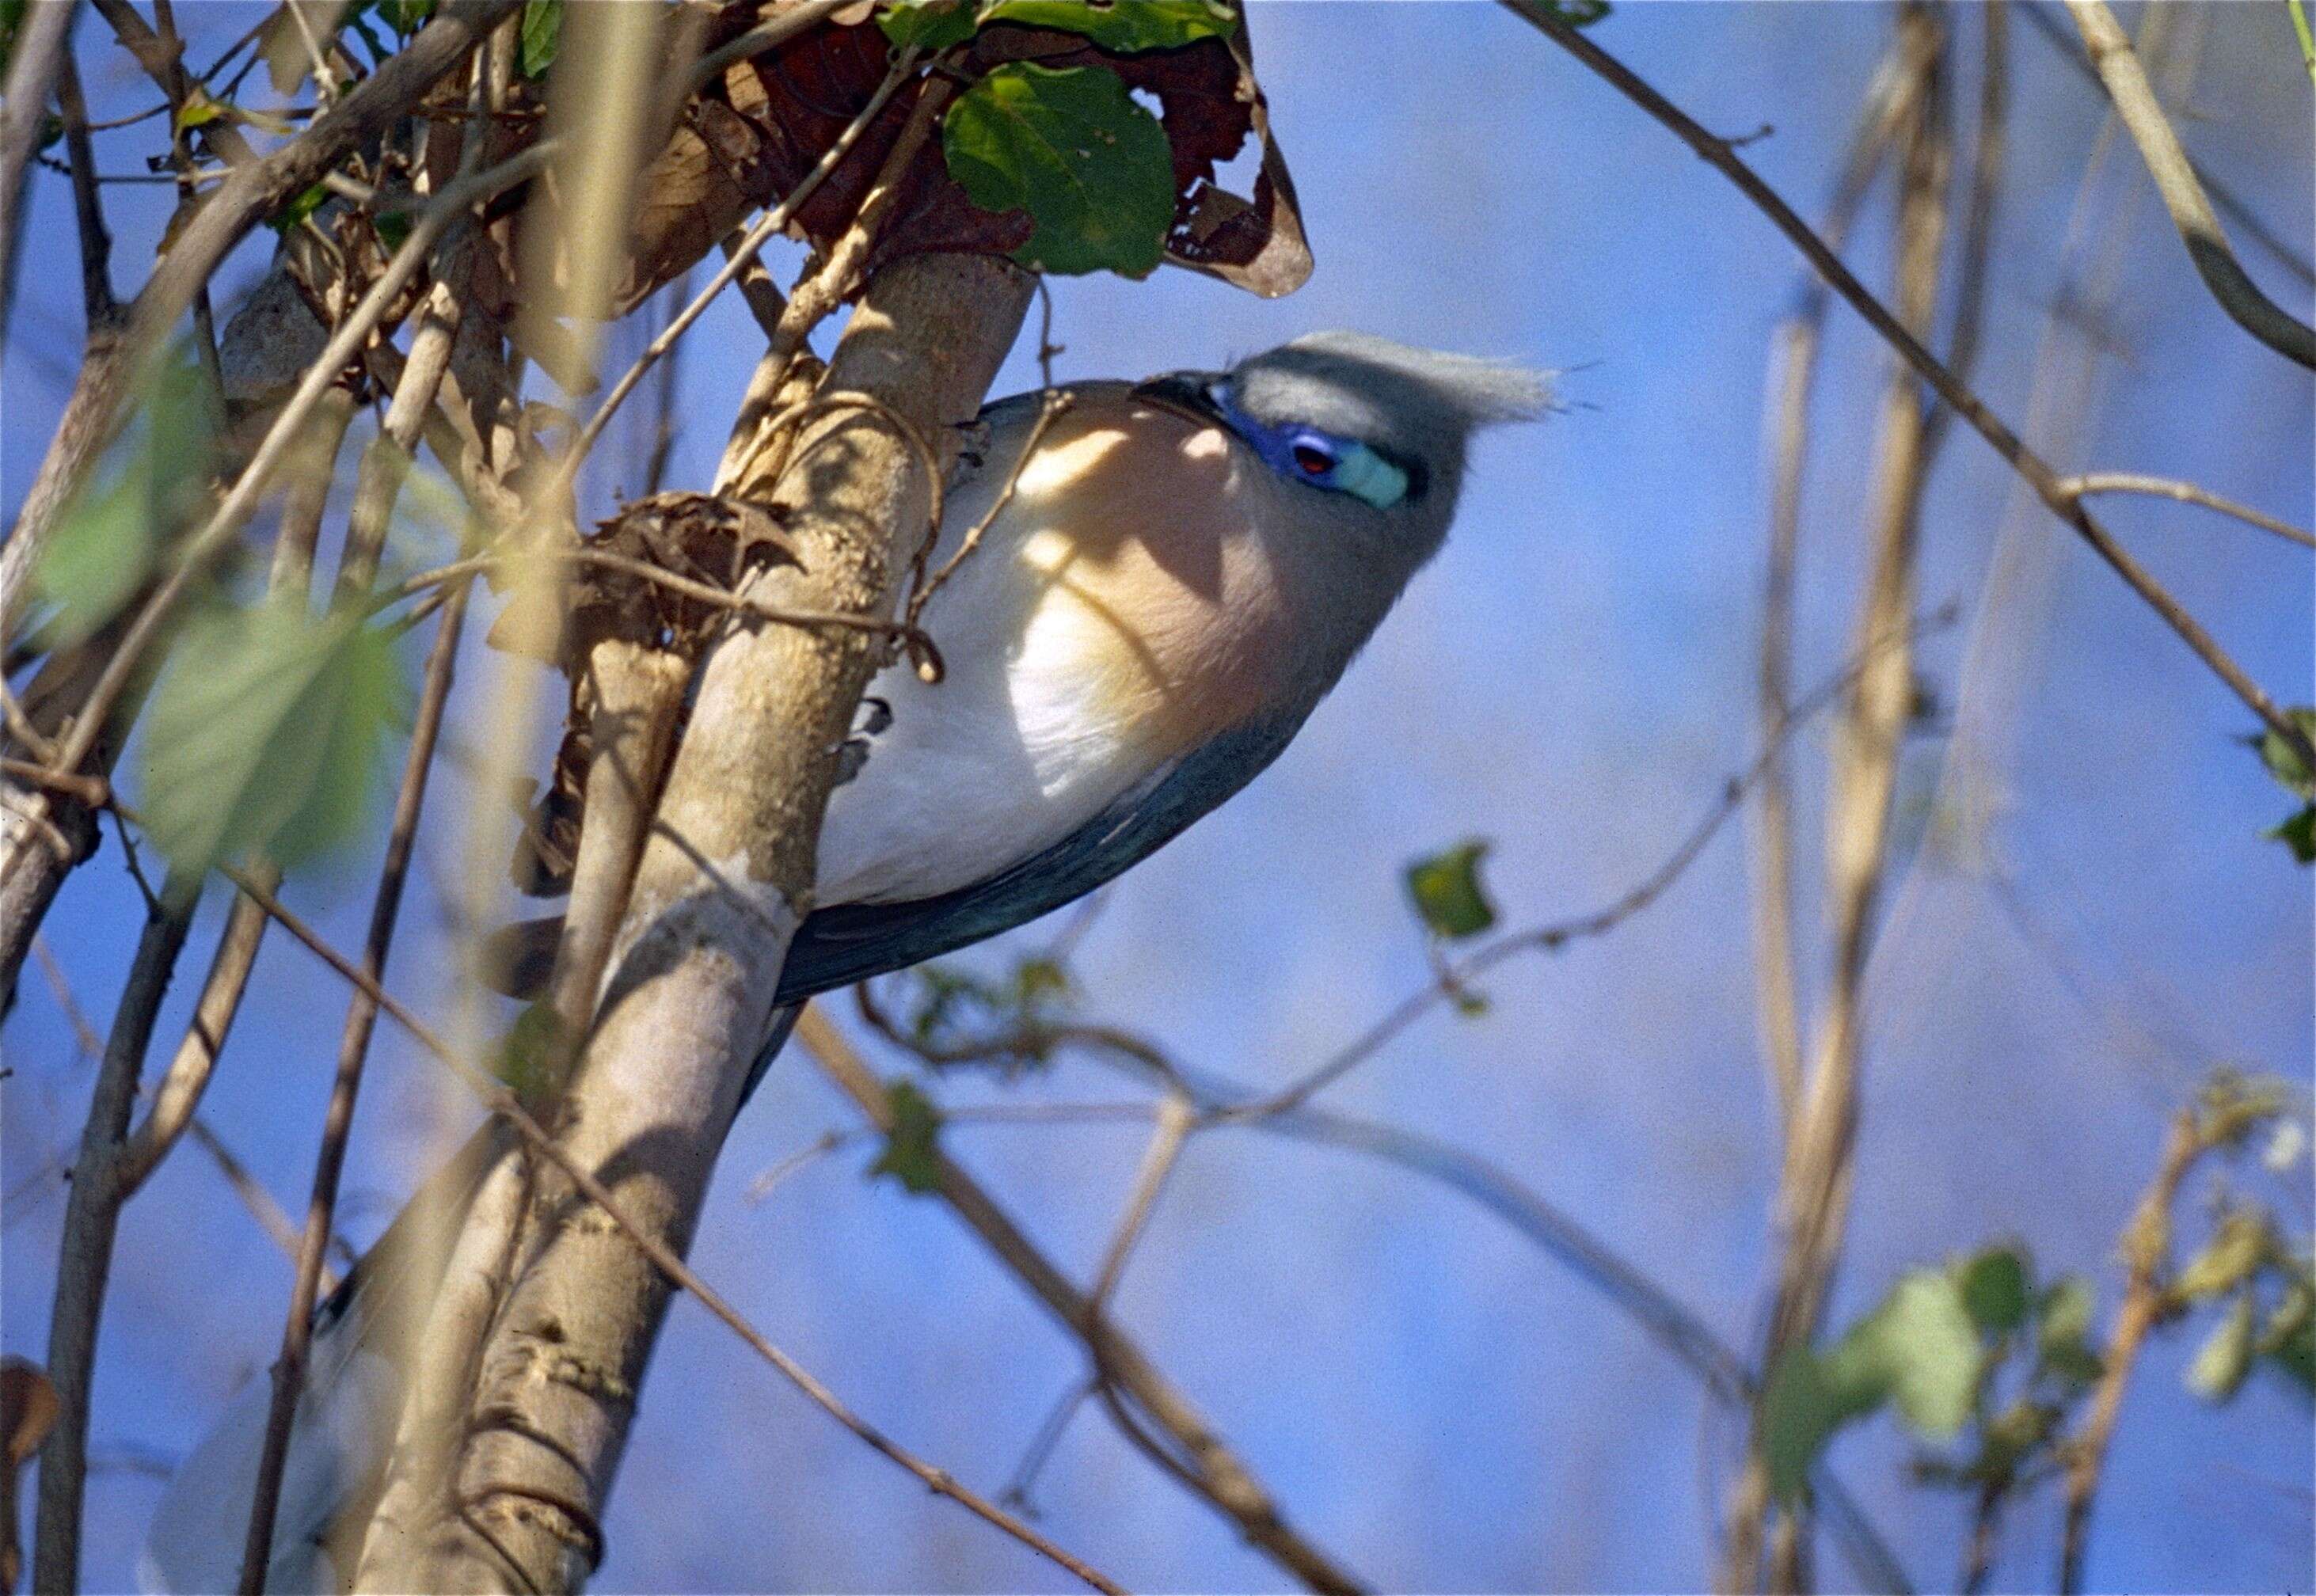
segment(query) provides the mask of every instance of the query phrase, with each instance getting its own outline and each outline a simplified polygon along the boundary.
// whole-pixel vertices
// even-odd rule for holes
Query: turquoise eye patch
[[[1219,382],[1208,385],[1206,397],[1220,418],[1280,476],[1319,488],[1348,494],[1377,509],[1391,509],[1405,500],[1409,488],[1408,473],[1364,443],[1335,436],[1305,425],[1266,426],[1240,409],[1227,386]]]

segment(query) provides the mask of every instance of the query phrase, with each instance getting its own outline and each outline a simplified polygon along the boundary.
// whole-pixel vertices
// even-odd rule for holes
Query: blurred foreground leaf
[[[207,508],[223,423],[209,382],[182,350],[158,366],[115,473],[103,486],[90,485],[78,493],[40,554],[31,579],[35,596],[56,610],[44,629],[45,646],[70,646],[102,627],[153,575],[170,535]]]
[[[1823,1352],[1804,1346],[1787,1353],[1774,1371],[1764,1396],[1764,1449],[1773,1492],[1784,1502],[1798,1497],[1818,1457],[1836,1430],[1891,1403],[1914,1432],[1940,1440],[1956,1434],[1969,1419],[1986,1352],[1964,1297],[1960,1271],[1918,1270],[1904,1276],[1883,1302]]]
[[[388,634],[345,615],[315,620],[298,603],[285,603],[200,613],[186,624],[153,703],[142,763],[142,810],[151,839],[179,866],[204,869],[224,860],[262,854],[287,867],[310,859],[355,833],[366,812],[374,768],[387,732],[406,714],[400,664]]]

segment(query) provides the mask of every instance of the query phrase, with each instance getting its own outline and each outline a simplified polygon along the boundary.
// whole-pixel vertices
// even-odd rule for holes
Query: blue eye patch
[[[1256,421],[1238,407],[1226,383],[1216,382],[1207,386],[1205,396],[1220,417],[1279,476],[1321,489],[1348,494],[1377,509],[1391,509],[1409,497],[1409,472],[1366,444],[1298,424],[1272,428]]]

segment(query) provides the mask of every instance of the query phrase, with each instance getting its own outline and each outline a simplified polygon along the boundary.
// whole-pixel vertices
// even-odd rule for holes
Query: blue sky
[[[1397,879],[1406,859],[1468,834],[1493,839],[1490,882],[1512,923],[1609,902],[1656,865],[1749,756],[1766,490],[1759,445],[1768,338],[1796,284],[1793,253],[1724,181],[1538,36],[1480,4],[1260,4],[1253,39],[1319,264],[1304,291],[1265,303],[1186,272],[1055,285],[1064,379],[1200,367],[1337,325],[1563,370],[1564,415],[1483,441],[1450,544],[1276,769],[1118,887],[1078,953],[1085,1009],[1249,1083],[1288,1080],[1425,980],[1425,956]],[[1918,743],[1901,771],[1902,867],[1875,955],[1856,1219],[1831,1315],[1861,1312],[1906,1268],[2007,1235],[2117,1295],[2114,1239],[2152,1167],[2166,1110],[2211,1062],[2310,1076],[2309,878],[2257,834],[2289,807],[2236,741],[2246,715],[2112,575],[2018,495],[1994,455],[1956,427],[1927,502],[1921,593],[1963,611],[1923,659],[1984,764],[1994,818],[1978,869],[1916,844],[1949,739]],[[1648,1590],[1699,1586],[1741,1431],[1643,1332],[1560,1266],[1456,1196],[1348,1155],[1225,1132],[1193,1143],[1122,1288],[1121,1315],[1319,1542],[1387,1588]],[[1741,830],[1731,827],[1663,900],[1607,938],[1492,974],[1485,1018],[1429,1017],[1328,1094],[1329,1104],[1420,1128],[1492,1158],[1590,1227],[1737,1343],[1759,1333],[1775,1158],[1755,1036]],[[851,1115],[794,1058],[775,1068],[729,1146],[694,1260],[777,1341],[908,1446],[993,1492],[1080,1366],[1072,1346],[943,1208],[861,1178],[863,1150],[823,1159],[752,1208],[747,1181]],[[1064,1576],[904,1479],[813,1411],[690,1303],[677,1304],[610,1518],[601,1589],[1047,1589]],[[2089,361],[2089,406],[2030,435],[2062,466],[2177,474],[2304,523],[2312,504],[2310,380],[2231,327],[2201,290],[2129,147],[2117,146],[2091,192],[2093,227],[2112,227],[2114,356]],[[2220,1411],[2180,1388],[2193,1335],[2158,1339],[2124,1408],[2090,1556],[2095,1589],[2304,1590],[2312,1583],[2309,1406],[2264,1378]],[[128,1215],[106,1323],[93,1436],[102,1456],[179,1456],[275,1343],[290,1271],[202,1161],[176,1157]],[[1713,129],[1775,129],[1744,153],[1813,212],[1890,21],[1881,6],[1627,4],[1595,33]],[[1978,388],[2022,424],[2101,104],[2029,29],[2015,27],[2012,137]],[[1037,1487],[1046,1530],[1137,1589],[1276,1589],[1283,1577],[1086,1413],[1071,1427]],[[2188,143],[2289,237],[2311,236],[2309,94],[2280,6],[2205,8]],[[2114,500],[2109,523],[2280,699],[2314,697],[2306,555],[2182,505]],[[267,952],[208,1112],[277,1195],[304,1191],[343,995],[278,938]],[[1804,528],[1799,677],[1839,669],[1851,626],[1881,352],[1835,310]],[[1090,1277],[1141,1151],[1134,1127],[958,1128],[949,1143],[1064,1264]],[[20,500],[53,420],[79,317],[65,184],[41,177],[7,368],[0,503]],[[74,1133],[87,1078],[45,985],[31,977],[4,1034],[7,1184]],[[381,1228],[442,1110],[430,1064],[382,1034],[348,1182],[352,1234]],[[1884,1423],[1838,1440],[1833,1460],[1926,1587],[1954,1577],[1964,1506],[1905,1483],[1905,1445]],[[111,846],[60,900],[49,935],[100,1023],[125,972],[136,910]],[[758,343],[741,309],[725,303],[690,346],[673,485],[705,484]],[[62,1195],[10,1209],[0,1340],[39,1356]],[[423,855],[390,985],[439,1011],[447,835]],[[121,1586],[157,1482],[123,1467],[92,1485],[88,1578]],[[1827,743],[1798,737],[1806,987],[1823,989],[1815,828]],[[949,1102],[1116,1100],[1111,1076],[1067,1062],[1024,1083],[943,1083]],[[2046,1493],[2010,1523],[1999,1583],[2043,1587],[2056,1564],[2057,1513]],[[346,942],[358,938],[367,859],[292,888]],[[138,189],[115,211],[123,277],[148,258],[161,211]],[[219,2],[180,8],[222,40],[252,13]],[[1854,255],[1871,281],[1886,268],[1879,210]],[[2249,253],[2254,275],[2303,316],[2307,296]],[[2288,1222],[2309,1224],[2304,1162],[2281,1192]],[[1962,105],[1975,94],[1976,19],[1964,13]],[[2080,326],[2058,336],[2054,368],[2085,363]],[[111,136],[102,165],[130,167],[136,133]],[[436,798],[446,826],[472,798],[453,780]],[[1037,382],[1026,347],[997,391]]]

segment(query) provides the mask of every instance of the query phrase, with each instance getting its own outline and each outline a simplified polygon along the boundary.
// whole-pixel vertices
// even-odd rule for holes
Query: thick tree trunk
[[[860,694],[878,663],[881,638],[852,630],[757,624],[724,638],[709,656],[616,946],[597,1025],[564,1098],[561,1142],[636,1217],[679,1249],[686,1247],[750,1064],[765,1037],[790,935],[810,908],[820,820]],[[576,1589],[601,1556],[599,1511],[617,1467],[671,1286],[635,1244],[550,1170],[540,1169],[529,1202],[478,1206],[459,1255],[515,1260],[512,1284],[482,1347],[461,1442],[432,1467],[422,1454],[442,1440],[408,1431],[364,1548],[361,1590]],[[891,614],[896,582],[926,532],[931,488],[918,449],[885,415],[848,406],[810,426],[778,489],[789,554],[750,578],[749,594],[781,608]],[[872,281],[835,354],[822,391],[868,395],[937,441],[974,415],[1026,311],[1030,280],[993,257],[940,255],[904,259]],[[474,1226],[512,1224],[521,1234],[477,1237]]]

